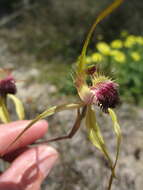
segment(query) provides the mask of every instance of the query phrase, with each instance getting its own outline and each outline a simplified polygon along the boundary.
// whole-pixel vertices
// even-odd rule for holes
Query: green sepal
[[[89,138],[90,140],[93,144],[97,148],[102,152],[105,157],[110,163],[110,167],[112,168],[112,161],[109,155],[105,142],[97,122],[96,119],[95,111],[93,110],[91,106],[88,106],[86,114],[86,126],[88,130]]]
[[[120,149],[121,139],[121,131],[120,126],[118,122],[117,117],[114,111],[110,108],[108,108],[108,111],[113,123],[113,128],[116,135],[117,143],[116,151],[116,155],[114,163],[112,169],[114,172],[115,174],[115,170],[119,156]]]
[[[121,131],[120,126],[118,122],[117,117],[114,111],[110,108],[108,108],[108,111],[111,117],[113,124],[113,128],[117,137],[117,138],[121,138]]]
[[[8,96],[12,101],[14,103],[16,112],[19,119],[19,120],[23,120],[25,117],[25,113],[23,104],[20,99],[15,96],[11,94],[8,94]]]
[[[2,97],[0,97],[0,120],[4,123],[8,123],[12,120],[10,120],[10,116],[6,106],[5,103],[5,99]]]

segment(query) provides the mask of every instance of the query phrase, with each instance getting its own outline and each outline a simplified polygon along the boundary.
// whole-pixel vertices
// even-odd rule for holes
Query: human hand
[[[45,145],[41,145],[34,147],[29,148],[27,145],[44,136],[47,131],[48,125],[45,120],[41,120],[35,124],[20,137],[20,139],[8,149],[8,151],[4,157],[3,155],[3,159],[9,161],[11,164],[9,168],[5,172],[0,175],[0,190],[40,190],[41,183],[48,174],[58,158],[58,154],[55,149],[49,146]],[[5,153],[6,148],[25,127],[29,122],[25,120],[21,121],[12,122],[8,124],[0,124],[0,154]]]

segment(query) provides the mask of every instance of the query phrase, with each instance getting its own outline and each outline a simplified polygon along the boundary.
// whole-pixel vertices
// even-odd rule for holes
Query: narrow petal
[[[112,162],[110,157],[106,146],[101,132],[96,120],[95,112],[94,111],[91,107],[92,106],[88,106],[86,117],[86,125],[88,129],[89,134],[89,138],[93,144],[95,146],[103,153],[106,159],[110,162],[110,166],[112,167]]]
[[[11,94],[12,95],[9,94],[8,96],[13,102],[15,106],[16,112],[18,116],[19,119],[22,120],[24,119],[25,115],[23,103],[19,100],[21,99],[19,99],[15,96]]]
[[[113,124],[113,128],[116,135],[117,143],[116,151],[116,155],[115,160],[113,166],[113,170],[115,170],[119,156],[120,147],[121,143],[121,131],[120,126],[117,120],[117,117],[115,113],[112,109],[109,108],[108,111],[112,120]]]
[[[2,97],[0,97],[0,119],[3,123],[7,123],[10,122],[10,117],[9,113],[5,104],[4,98]]]

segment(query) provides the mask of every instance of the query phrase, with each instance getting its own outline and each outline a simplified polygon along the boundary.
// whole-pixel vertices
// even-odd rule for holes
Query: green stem
[[[87,48],[88,46],[93,33],[98,23],[99,23],[106,17],[114,11],[123,1],[124,0],[115,0],[115,1],[101,12],[96,19],[90,29],[88,33],[82,49],[80,59],[77,66],[77,70],[79,73],[83,71],[85,66],[84,62],[86,54]]]
[[[114,177],[113,174],[113,173],[112,171],[110,178],[108,188],[107,190],[111,190],[112,185]]]
[[[112,168],[112,172],[110,176],[108,187],[108,189],[106,190],[111,190],[112,185],[114,177],[115,177],[114,173],[117,163],[119,155],[120,149],[121,140],[120,136],[117,140],[117,147],[116,158],[114,164]]]

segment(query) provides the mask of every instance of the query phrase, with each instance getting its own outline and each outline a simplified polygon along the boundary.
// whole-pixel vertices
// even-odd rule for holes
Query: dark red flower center
[[[15,81],[13,77],[12,76],[8,76],[4,79],[0,80],[0,95],[2,96],[8,94],[15,94],[17,90],[16,89]]]
[[[118,90],[117,89],[118,85],[115,83],[111,81],[106,81],[108,82],[102,82],[95,85],[97,86],[92,86],[91,89],[93,94],[94,92],[94,98],[93,102],[97,104],[104,112],[108,112],[108,108],[116,108],[114,107],[118,104],[119,100]]]
[[[89,67],[86,71],[86,74],[91,75],[93,75],[97,70],[96,66],[91,66],[93,67]]]

